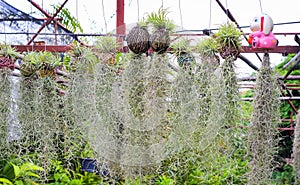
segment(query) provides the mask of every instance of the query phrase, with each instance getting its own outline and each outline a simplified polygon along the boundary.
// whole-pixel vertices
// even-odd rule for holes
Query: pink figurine
[[[272,32],[273,28],[273,22],[272,18],[268,15],[267,14],[263,14],[254,18],[250,25],[250,28],[252,32],[249,36],[248,40],[249,44],[251,44],[253,49],[270,49],[275,48],[278,44],[278,40],[277,40]]]

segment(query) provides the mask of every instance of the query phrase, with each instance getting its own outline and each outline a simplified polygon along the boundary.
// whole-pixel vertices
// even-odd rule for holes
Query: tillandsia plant
[[[2,138],[0,141],[0,160],[2,157],[6,157],[10,154],[7,153],[6,147],[7,149],[6,144],[8,140],[10,135],[9,135],[12,124],[8,124],[13,123],[13,119],[9,121],[9,117],[15,116],[13,112],[12,114],[12,106],[11,108],[12,102],[12,94],[11,89],[12,81],[10,76],[11,74],[11,70],[6,68],[0,68],[0,119],[0,137]]]
[[[147,29],[147,23],[144,19],[141,21],[135,26],[130,30],[126,38],[129,49],[134,53],[139,55],[144,53],[147,52],[150,47],[150,35]]]
[[[150,41],[152,49],[156,52],[160,53],[164,53],[168,48],[170,44],[171,40],[170,39],[170,34],[174,31],[175,27],[174,23],[171,19],[167,18],[168,10],[161,7],[158,11],[157,13],[153,12],[149,14],[147,18],[147,22],[153,27],[154,31],[151,35],[150,37]]]
[[[52,53],[47,51],[43,51],[45,52],[30,52],[25,55],[21,64],[20,69],[21,74],[25,77],[35,76],[39,77],[50,76],[54,77],[56,75],[54,69],[60,65],[60,59]]]
[[[218,45],[215,39],[211,36],[210,36],[200,40],[195,47],[195,50],[199,53],[202,60],[203,61],[207,63],[207,65],[211,65],[212,68],[216,69],[220,64],[220,59],[218,55],[217,56],[218,50]]]
[[[295,129],[294,134],[293,151],[293,166],[295,174],[295,184],[299,184],[300,180],[300,115],[298,112],[297,116],[297,120]]]
[[[15,108],[13,103],[13,97],[12,93],[13,93],[17,94],[11,90],[16,88],[12,88],[14,78],[11,75],[12,71],[14,68],[14,63],[16,58],[18,58],[19,53],[15,52],[17,51],[9,45],[5,44],[1,44],[0,47],[0,99],[0,137],[3,138],[0,142],[0,150],[5,152],[5,145],[8,140],[9,139],[13,139],[10,136],[12,128],[16,122],[15,118],[17,117],[13,111]],[[1,159],[3,153],[1,152],[0,153],[0,157]]]
[[[257,76],[255,87],[255,91],[256,95],[254,99],[253,106],[253,110],[251,118],[251,124],[248,133],[248,153],[251,159],[250,166],[250,171],[248,175],[248,184],[252,185],[257,184],[271,184],[270,180],[270,176],[274,168],[274,156],[276,151],[276,147],[278,142],[276,138],[277,132],[278,134],[277,128],[280,122],[279,109],[279,99],[278,101],[279,93],[277,80],[271,67],[270,66],[270,61],[269,54],[265,53],[263,58],[262,65]]]
[[[67,53],[70,57],[67,69],[72,72],[83,73],[93,73],[95,66],[99,61],[97,56],[95,52],[94,52],[92,48],[79,45],[73,45],[72,49]]]
[[[192,46],[191,48],[190,43],[191,41],[187,38],[181,38],[175,42],[170,46],[171,50],[171,54],[172,53],[177,57],[177,61],[179,65],[181,67],[190,65],[195,62],[195,59],[193,55],[192,54]]]
[[[219,29],[214,35],[214,39],[215,37],[217,44],[218,42],[218,49],[222,58],[224,59],[230,57],[234,57],[232,58],[236,59],[240,52],[241,48],[241,40],[242,32],[238,29],[234,23],[227,22],[227,23],[220,25]]]
[[[114,36],[110,36],[108,33],[108,36],[103,36],[96,40],[95,45],[96,49],[98,49],[99,53],[99,59],[105,63],[112,65],[116,65],[116,55],[118,47],[117,38]]]
[[[15,66],[14,65],[16,59],[23,58],[23,55],[19,54],[15,49],[5,43],[0,45],[0,69],[7,68],[13,70]]]
[[[235,24],[229,22],[220,26],[218,31],[212,36],[215,40],[217,45],[217,50],[220,54],[223,59],[225,59],[221,67],[221,72],[224,83],[224,92],[226,96],[224,101],[224,105],[226,108],[225,116],[228,122],[228,126],[233,126],[237,121],[239,106],[238,102],[240,98],[239,95],[239,91],[237,85],[237,77],[234,68],[234,62],[239,54],[241,49],[241,40],[240,38],[242,34],[241,31],[236,28]]]

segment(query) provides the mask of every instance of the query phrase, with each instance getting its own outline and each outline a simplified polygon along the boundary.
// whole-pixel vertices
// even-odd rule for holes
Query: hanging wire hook
[[[181,0],[179,0],[179,8],[180,14],[181,26],[182,30],[183,28],[183,24],[182,13],[181,4]]]
[[[139,0],[137,0],[137,9],[138,19],[138,23],[140,20],[140,11]]]
[[[209,31],[211,28],[212,14],[212,0],[210,0],[210,4],[209,13]]]
[[[262,14],[263,12],[261,0],[259,0],[261,12]]]
[[[107,23],[105,15],[104,6],[104,1],[102,0],[102,7],[103,17],[105,24],[105,29],[107,35]]]

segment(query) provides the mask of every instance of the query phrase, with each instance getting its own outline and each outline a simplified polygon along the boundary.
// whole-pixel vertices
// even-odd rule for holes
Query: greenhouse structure
[[[196,0],[176,1],[177,9],[167,7],[174,3],[164,0],[159,1],[159,7],[142,15],[142,7],[150,7],[149,2],[119,0],[115,1],[101,0],[105,31],[101,32],[87,33],[78,18],[78,9],[87,7],[86,2],[62,0],[49,3],[42,0],[23,0],[31,8],[30,12],[17,8],[8,0],[0,0],[0,137],[0,185],[33,185],[38,184],[61,185],[101,184],[132,185],[259,185],[300,184],[300,77],[300,32],[276,32],[274,27],[284,25],[296,25],[300,22],[273,22],[271,15],[262,12],[269,2],[258,1],[260,11],[247,26],[241,26],[232,8],[235,2],[224,0],[207,0],[202,4],[209,5],[209,25],[212,21],[212,9],[218,9],[218,17],[223,17],[227,20],[215,28],[184,29],[183,9]],[[138,21],[132,23],[127,22],[132,6],[137,6]],[[113,4],[113,15],[106,19],[107,4]],[[115,28],[108,33],[107,25],[114,18]],[[291,44],[284,44],[287,36],[292,38]],[[247,71],[247,75],[241,75],[240,70]],[[282,59],[275,59],[274,54]]]

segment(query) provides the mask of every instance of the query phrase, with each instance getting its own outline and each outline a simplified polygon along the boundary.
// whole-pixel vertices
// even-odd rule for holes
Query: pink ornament
[[[278,44],[278,40],[277,40],[272,32],[273,28],[273,22],[272,18],[268,15],[267,14],[263,14],[254,18],[250,25],[250,28],[252,32],[249,36],[248,41],[251,45],[253,49],[271,49],[275,48]]]

